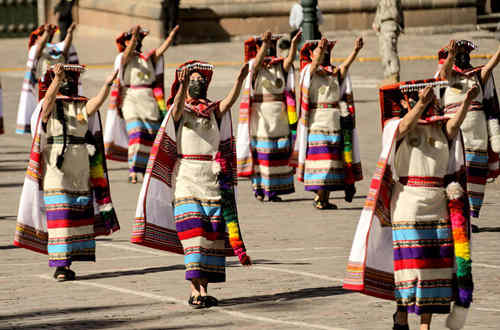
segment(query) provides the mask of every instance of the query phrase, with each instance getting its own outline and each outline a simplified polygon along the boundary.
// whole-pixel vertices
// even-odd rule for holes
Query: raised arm
[[[418,121],[429,103],[435,98],[432,88],[429,86],[419,92],[419,99],[415,106],[411,109],[408,112],[402,119],[399,125],[398,130],[398,135],[397,139],[400,140],[405,137],[408,133],[414,129],[418,123]]]
[[[113,81],[115,80],[118,73],[118,70],[116,70],[108,76],[105,83],[101,88],[98,94],[87,102],[86,109],[88,116],[94,115],[93,114],[97,111],[98,111],[106,99],[109,94],[111,86],[113,85]]]
[[[52,25],[48,24],[44,26],[44,31],[41,37],[38,38],[36,42],[37,47],[35,57],[36,61],[40,58],[44,48],[53,32],[54,27]]]
[[[296,54],[297,52],[298,44],[301,38],[302,34],[302,30],[299,30],[292,40],[291,42],[291,46],[287,57],[284,61],[283,66],[285,72],[289,71],[295,59]]]
[[[451,40],[447,48],[448,48],[448,56],[441,69],[439,75],[441,79],[448,80],[451,78],[453,66],[455,62],[455,57],[457,49],[456,43],[455,40]]]
[[[350,66],[356,58],[359,52],[363,47],[364,46],[364,42],[362,37],[358,37],[355,41],[354,49],[353,50],[349,57],[341,64],[339,70],[340,68],[341,79],[343,80],[345,77],[348,71]]]
[[[482,68],[481,73],[481,78],[483,86],[485,85],[491,73],[495,67],[499,64],[500,60],[500,45],[496,52],[486,65]]]
[[[139,35],[140,27],[138,24],[137,26],[135,26],[132,32],[132,36],[130,41],[123,53],[122,60],[122,67],[125,67],[130,60],[132,55],[136,48],[138,40]]]
[[[323,61],[323,57],[325,56],[325,52],[326,48],[327,40],[326,38],[322,38],[319,42],[316,48],[314,49],[311,64],[310,70],[311,74],[315,74],[318,68]]]
[[[455,115],[450,119],[448,121],[446,125],[446,131],[447,135],[450,140],[456,137],[462,123],[472,102],[477,96],[479,93],[479,85],[475,85],[469,89],[463,102],[461,106],[457,111]]]
[[[68,58],[68,53],[70,48],[72,44],[73,38],[73,34],[76,27],[76,23],[72,23],[70,27],[68,29],[67,34],[64,40],[64,46],[63,55],[64,55],[67,60]]]
[[[259,50],[253,63],[253,67],[252,70],[255,76],[261,68],[263,62],[268,49],[270,47],[271,43],[272,34],[269,30],[262,35],[262,44]]]
[[[42,108],[42,122],[45,124],[48,120],[55,105],[56,97],[59,91],[59,87],[65,76],[64,72],[63,65],[59,63],[54,68],[55,76],[48,89],[43,101]]]
[[[173,106],[173,117],[175,122],[178,122],[181,118],[184,110],[185,104],[185,99],[186,99],[189,80],[189,72],[187,68],[184,68],[179,74],[179,81],[180,85],[176,95],[175,96]]]
[[[179,25],[177,25],[170,33],[169,35],[164,41],[159,48],[157,48],[154,54],[154,63],[156,63],[159,58],[164,54],[166,50],[170,47],[174,40],[177,32],[179,29]]]
[[[248,63],[244,63],[240,70],[236,81],[228,95],[221,101],[219,108],[218,118],[220,118],[226,111],[230,110],[237,99],[241,91],[242,86],[246,77],[248,76],[249,67]]]

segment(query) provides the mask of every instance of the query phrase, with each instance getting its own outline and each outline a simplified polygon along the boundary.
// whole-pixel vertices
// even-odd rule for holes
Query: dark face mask
[[[462,52],[463,53],[458,53],[455,58],[455,65],[462,70],[470,68],[470,58],[469,54]]]
[[[273,47],[268,47],[265,55],[267,57],[275,57],[276,55],[276,49]]]
[[[201,99],[205,99],[207,94],[207,87],[204,81],[200,80],[191,80],[189,83],[188,88],[189,94],[192,98]]]
[[[73,96],[77,94],[75,90],[72,85],[72,83],[68,80],[64,80],[60,86],[59,88],[59,92],[63,95],[68,96]]]
[[[140,53],[142,49],[142,40],[140,41],[138,41],[136,45],[136,49],[135,50]]]
[[[330,52],[326,51],[324,52],[326,53],[324,53],[321,65],[325,66],[329,66],[330,64],[330,56],[331,56]]]

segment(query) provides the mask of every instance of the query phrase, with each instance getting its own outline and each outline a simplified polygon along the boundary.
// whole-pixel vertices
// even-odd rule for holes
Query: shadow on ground
[[[255,303],[268,302],[272,302],[291,301],[301,299],[324,297],[328,297],[333,296],[353,293],[354,292],[345,290],[340,286],[334,286],[332,287],[327,287],[307,288],[299,290],[267,295],[262,295],[242,297],[227,299],[219,301],[219,306],[230,306]]]
[[[185,268],[184,264],[180,265],[176,265],[164,267],[156,267],[140,269],[133,270],[119,271],[107,272],[99,273],[84,275],[77,275],[77,280],[81,281],[84,280],[90,280],[106,278],[110,278],[126,276],[142,275],[146,274],[163,272],[179,270],[184,270]]]

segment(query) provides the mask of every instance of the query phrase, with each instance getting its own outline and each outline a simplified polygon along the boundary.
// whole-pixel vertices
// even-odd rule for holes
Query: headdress
[[[256,57],[257,55],[258,50],[262,44],[263,40],[260,36],[255,36],[248,39],[244,42],[244,53],[245,51],[244,58],[245,56],[244,61],[247,62],[252,59]],[[277,49],[277,44],[278,40],[283,36],[280,35],[273,35],[271,38],[271,42],[274,48]]]
[[[76,91],[76,94],[78,94],[78,83],[81,75],[87,70],[84,65],[74,64],[64,64],[63,69],[66,75],[71,77],[70,84],[72,90]],[[54,66],[49,68],[45,74],[44,79],[40,80],[39,85],[39,93],[40,99],[44,97],[47,91],[55,76],[54,70]]]
[[[128,40],[131,40],[133,31],[131,28],[130,30],[119,35],[116,39],[116,43],[118,50],[120,53],[124,51],[126,47],[126,43],[124,43]],[[149,34],[149,30],[141,28],[139,34],[138,40],[141,41]]]
[[[401,118],[415,105],[419,98],[418,92],[428,86],[432,86],[436,89],[435,93],[438,99],[441,93],[439,89],[446,87],[449,82],[437,79],[428,79],[426,80],[417,80],[398,83],[381,87],[379,92],[380,96],[381,122],[383,127],[384,127],[387,120],[393,118]],[[436,102],[429,105],[419,120],[419,123],[424,124],[449,119],[444,116],[444,112],[442,106]]]
[[[175,74],[175,79],[171,87],[171,92],[170,96],[167,101],[167,107],[172,105],[180,85],[179,79],[179,75],[182,70],[186,68],[188,69],[189,73],[197,72],[203,76],[206,81],[208,87],[211,81],[213,74],[214,66],[206,62],[201,61],[197,60],[191,60],[183,64],[178,67]]]
[[[32,47],[36,42],[39,37],[42,36],[45,31],[45,25],[40,25],[36,30],[32,31],[29,37],[28,48],[28,49]],[[55,29],[50,38],[51,39],[56,31],[60,29],[58,28],[56,29]]]
[[[465,40],[458,40],[460,41],[456,41],[457,48],[461,48],[465,50],[468,53],[470,53],[478,48],[477,44],[471,41]],[[449,49],[447,44],[446,46],[439,50],[438,55],[438,57],[440,64],[444,63],[444,62],[448,56]]]
[[[300,51],[300,66],[301,70],[308,64],[312,62],[313,54],[314,51],[318,44],[319,44],[320,40],[309,40],[304,43],[304,44],[301,50]],[[332,41],[328,40],[326,45],[327,49],[327,50],[330,54],[336,43],[336,41]]]

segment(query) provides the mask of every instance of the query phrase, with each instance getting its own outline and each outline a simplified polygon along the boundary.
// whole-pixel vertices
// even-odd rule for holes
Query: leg
[[[406,310],[400,309],[398,306],[396,313],[393,314],[393,330],[409,330],[408,323],[408,314]]]
[[[430,326],[432,317],[432,314],[422,314],[421,317],[420,326],[420,330],[430,330]]]

